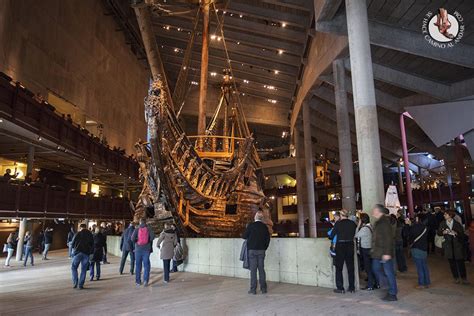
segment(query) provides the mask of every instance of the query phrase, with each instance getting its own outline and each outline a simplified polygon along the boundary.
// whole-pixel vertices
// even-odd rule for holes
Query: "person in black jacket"
[[[95,233],[93,236],[93,243],[94,241],[93,252],[90,258],[90,281],[93,281],[94,277],[94,266],[96,269],[96,280],[100,280],[101,267],[100,267],[104,254],[105,237],[100,227],[96,227]]]
[[[73,288],[77,288],[79,285],[79,289],[84,289],[85,278],[89,263],[89,257],[93,251],[94,241],[92,233],[88,230],[86,224],[80,224],[80,230],[74,237],[72,241],[73,253],[74,256],[72,262],[71,268],[73,284]],[[78,280],[78,271],[79,263],[81,266],[81,274]]]
[[[406,218],[405,222],[409,227],[409,244],[411,247],[411,254],[414,261],[417,269],[418,279],[418,285],[415,287],[418,289],[424,289],[429,287],[431,283],[427,260],[428,250],[429,231],[428,227],[424,223],[425,217],[422,213],[418,213],[415,218],[415,223],[412,224],[410,219]]]
[[[335,293],[345,293],[343,282],[343,277],[342,273],[344,264],[345,263],[347,267],[349,282],[349,292],[355,292],[355,285],[354,280],[355,276],[354,271],[354,238],[357,226],[353,221],[348,219],[348,211],[343,209],[340,213],[341,219],[335,225],[331,232],[329,238],[332,239],[337,235],[335,264],[336,268],[336,286]]]
[[[247,239],[247,246],[249,258],[250,270],[251,274],[249,294],[256,294],[257,282],[257,271],[258,269],[260,288],[262,294],[267,293],[267,289],[266,276],[264,266],[265,253],[270,243],[270,234],[267,225],[263,223],[264,215],[262,211],[258,211],[255,216],[255,222],[248,225],[242,239]]]
[[[133,275],[134,273],[135,262],[134,247],[134,242],[130,239],[135,229],[135,225],[133,221],[132,221],[122,234],[120,244],[120,248],[122,255],[119,269],[119,273],[122,274],[124,269],[127,257],[130,256],[130,274]]]

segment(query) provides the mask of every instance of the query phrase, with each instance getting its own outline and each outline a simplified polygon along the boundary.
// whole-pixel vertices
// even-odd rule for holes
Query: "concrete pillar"
[[[406,192],[408,211],[410,217],[414,217],[414,211],[413,198],[411,184],[411,178],[409,166],[410,166],[408,155],[407,141],[404,120],[404,116],[403,112],[400,116],[400,126],[401,134],[402,148],[404,164]]]
[[[342,198],[342,208],[354,214],[356,210],[354,178],[352,156],[350,122],[347,101],[347,91],[345,81],[345,71],[343,59],[338,59],[333,62],[333,73],[335,85],[335,93],[336,113],[338,137],[339,155],[341,174]]]
[[[27,220],[26,218],[22,218],[20,221],[19,230],[18,241],[17,246],[16,257],[16,261],[20,261],[23,253],[23,249],[25,233],[26,233]]]
[[[296,151],[296,170],[297,192],[297,205],[298,219],[299,237],[304,239],[305,235],[305,230],[304,223],[305,219],[304,208],[304,188],[303,183],[305,180],[305,175],[304,146],[304,141],[300,133],[299,128],[295,128],[294,140]]]
[[[308,204],[309,220],[309,237],[317,237],[316,226],[315,194],[314,187],[314,164],[312,148],[310,113],[310,107],[308,103],[304,101],[303,106],[303,118],[304,140],[305,164],[305,173],[306,179]]]
[[[34,165],[35,147],[30,145],[27,158],[27,165],[26,174],[32,173]]]
[[[89,165],[88,172],[88,176],[87,189],[87,193],[90,194],[91,194],[92,185],[92,181],[93,171],[92,165]]]
[[[364,211],[371,215],[371,211],[374,204],[384,204],[384,187],[378,124],[374,84],[370,45],[366,0],[345,0],[346,6],[347,23],[353,93],[359,166],[362,199],[362,203]]]

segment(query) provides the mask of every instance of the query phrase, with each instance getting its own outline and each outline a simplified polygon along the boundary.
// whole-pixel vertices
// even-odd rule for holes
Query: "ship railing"
[[[245,141],[245,138],[228,136],[206,135],[197,135],[195,136],[188,136],[188,139],[195,140],[195,148],[198,154],[202,158],[229,159],[231,159],[234,157],[236,146],[238,146],[241,142]]]

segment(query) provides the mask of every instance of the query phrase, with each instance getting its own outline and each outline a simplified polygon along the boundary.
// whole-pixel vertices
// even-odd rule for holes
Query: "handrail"
[[[190,139],[203,138],[213,138],[226,139],[241,140],[245,140],[245,138],[239,137],[228,136],[210,135],[200,136],[202,135],[195,135],[191,136],[186,136]]]

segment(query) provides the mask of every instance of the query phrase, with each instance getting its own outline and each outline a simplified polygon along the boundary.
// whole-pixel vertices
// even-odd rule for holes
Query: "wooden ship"
[[[258,210],[263,210],[267,218],[267,224],[271,227],[268,200],[263,193],[263,183],[264,179],[259,158],[243,112],[236,83],[233,79],[231,65],[223,71],[220,98],[214,114],[203,130],[202,121],[195,136],[187,136],[179,122],[180,108],[174,105],[184,105],[189,58],[199,17],[199,12],[174,91],[171,95],[156,43],[151,28],[150,16],[153,8],[150,4],[134,5],[153,78],[145,102],[145,116],[148,127],[149,142],[138,142],[136,146],[143,187],[138,202],[134,206],[136,219],[145,216],[154,224],[170,220],[174,221],[182,232],[189,236],[224,237],[235,237],[240,235]],[[203,58],[201,63],[200,102],[206,99],[207,77],[208,22],[209,7],[214,3],[208,2],[197,9],[204,14],[203,33]],[[220,29],[224,38],[222,25]]]

